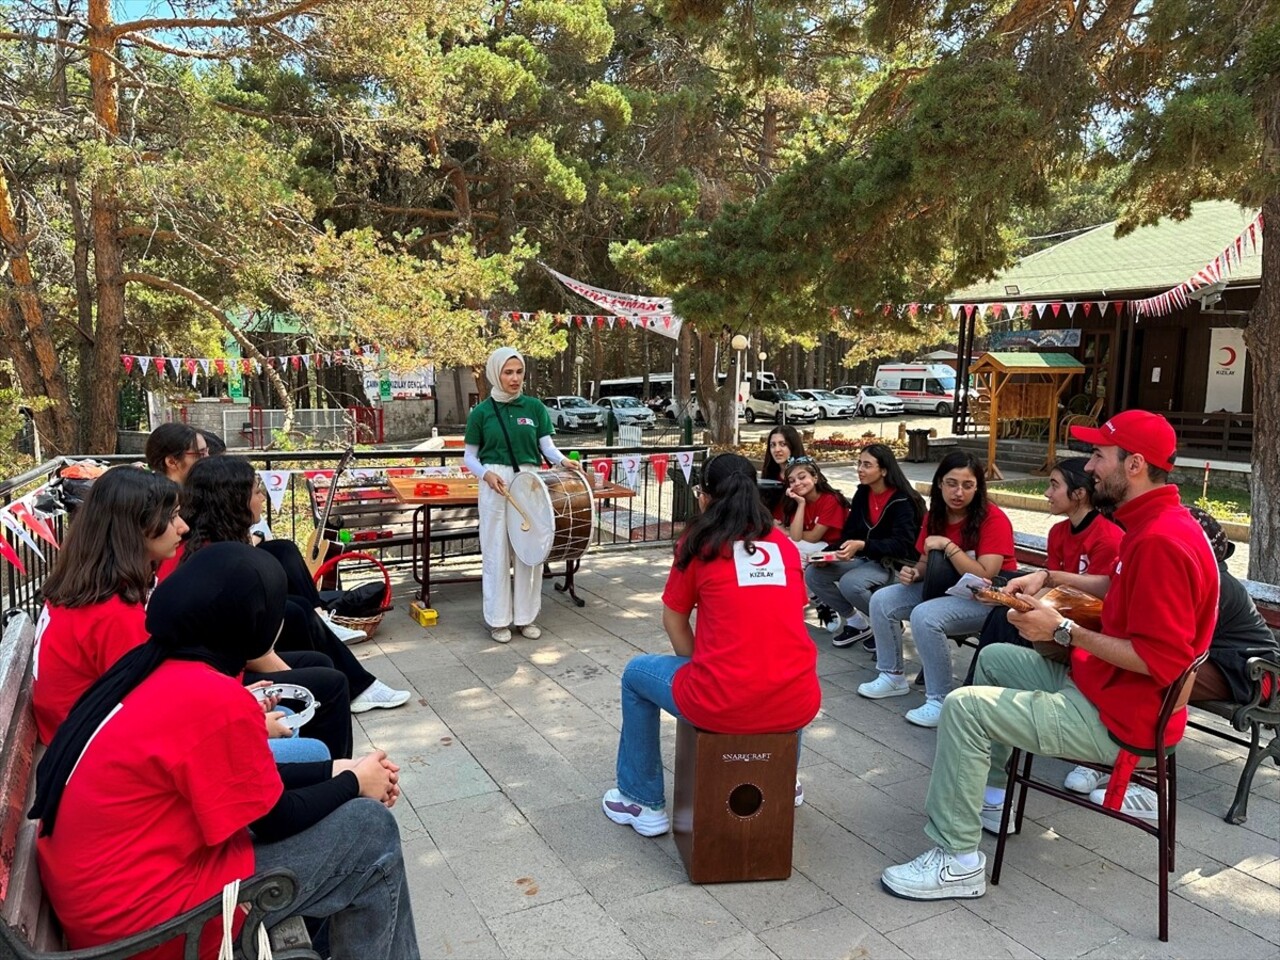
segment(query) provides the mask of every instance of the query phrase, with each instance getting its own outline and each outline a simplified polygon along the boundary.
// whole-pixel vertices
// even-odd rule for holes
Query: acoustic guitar
[[[324,533],[327,528],[341,474],[345,471],[354,454],[354,447],[347,447],[344,452],[332,476],[322,515],[303,552],[303,559],[312,578],[333,553],[342,553],[342,545],[325,538]]]

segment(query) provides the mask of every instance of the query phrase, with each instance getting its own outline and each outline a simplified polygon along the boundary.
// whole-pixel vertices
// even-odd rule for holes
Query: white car
[[[901,415],[904,411],[904,405],[901,399],[887,394],[878,388],[868,385],[860,386],[840,386],[833,392],[840,396],[854,398],[858,416],[869,417]]]
[[[832,391],[821,389],[802,389],[794,392],[801,397],[817,404],[821,417],[829,419],[834,418],[851,418],[856,415],[857,407],[857,399],[839,395]]]
[[[796,393],[786,390],[762,389],[753,393],[746,403],[745,418],[748,423],[754,423],[757,419],[772,420],[779,423],[816,422],[819,414],[818,405],[811,400],[804,399]]]
[[[547,408],[554,426],[559,429],[579,429],[598,430],[603,429],[605,420],[605,411],[579,396],[550,396],[542,399]]]
[[[630,396],[612,396],[601,398],[596,404],[607,412],[611,409],[619,426],[626,425],[637,425],[642,428],[651,428],[655,425],[656,419],[653,411],[646,406],[639,400]]]

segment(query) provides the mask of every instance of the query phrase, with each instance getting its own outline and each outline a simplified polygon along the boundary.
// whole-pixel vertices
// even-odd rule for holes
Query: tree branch
[[[123,283],[137,282],[158,290],[162,290],[178,295],[216,318],[239,344],[243,354],[259,361],[272,387],[285,408],[285,418],[281,429],[286,432],[292,429],[295,409],[293,399],[286,385],[275,370],[248,337],[240,330],[226,313],[199,293],[170,279],[139,272],[125,272],[120,276]]]
[[[273,13],[247,17],[217,18],[149,18],[119,23],[112,27],[107,34],[111,39],[117,39],[147,30],[168,30],[190,28],[240,28],[258,26],[264,27],[309,12],[314,9],[332,2],[334,0],[299,0],[291,5]]]

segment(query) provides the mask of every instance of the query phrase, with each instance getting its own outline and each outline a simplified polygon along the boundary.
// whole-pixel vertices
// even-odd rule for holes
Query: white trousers
[[[511,549],[507,529],[508,500],[494,491],[482,478],[479,487],[478,509],[479,515],[479,537],[482,556],[482,590],[484,619],[490,628],[527,625],[534,622],[540,610],[541,600],[541,566],[530,566],[522,562]],[[514,474],[513,467],[493,464],[485,464],[486,471],[495,471],[509,486]]]

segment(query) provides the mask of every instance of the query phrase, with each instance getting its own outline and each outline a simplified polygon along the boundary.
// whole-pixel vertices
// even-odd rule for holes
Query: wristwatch
[[[1071,619],[1063,619],[1058,625],[1053,633],[1053,641],[1061,646],[1068,647],[1072,645],[1072,631],[1076,625]]]

